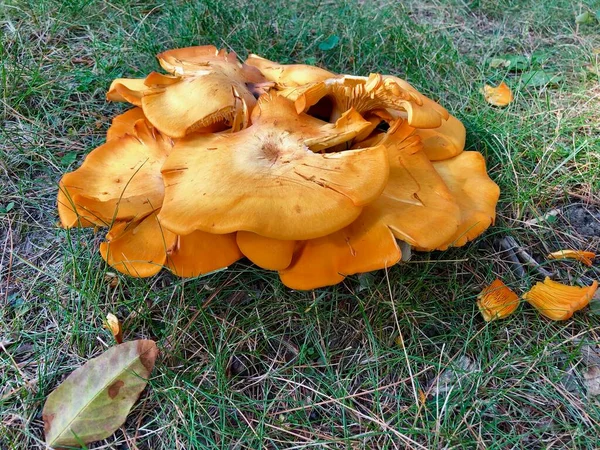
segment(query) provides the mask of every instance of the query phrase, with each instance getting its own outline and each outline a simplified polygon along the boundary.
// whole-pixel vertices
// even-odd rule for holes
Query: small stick
[[[508,244],[511,248],[521,260],[531,266],[543,276],[546,277],[552,277],[556,274],[545,269],[521,246],[518,243],[513,237],[508,236],[502,239]]]
[[[507,242],[505,238],[498,240],[498,243],[501,249],[504,249],[507,257],[512,263],[511,268],[516,275],[521,278],[526,278],[526,272],[522,264],[519,260],[512,246]]]

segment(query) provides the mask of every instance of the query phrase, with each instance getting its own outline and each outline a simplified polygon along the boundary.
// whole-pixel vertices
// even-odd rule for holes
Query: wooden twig
[[[521,278],[526,278],[526,272],[522,264],[519,260],[512,246],[508,244],[505,238],[498,240],[498,244],[501,250],[503,250],[506,256],[512,264],[511,265],[511,269],[515,274],[517,276]]]
[[[521,261],[522,261],[533,268],[544,277],[553,277],[555,273],[547,270],[543,267],[511,236],[503,237],[504,244],[505,248],[510,248],[514,251]]]

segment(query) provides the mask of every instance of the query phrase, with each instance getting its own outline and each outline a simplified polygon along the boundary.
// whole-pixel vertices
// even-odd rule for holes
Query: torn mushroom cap
[[[61,226],[68,229],[75,227],[87,227],[102,226],[107,224],[104,220],[95,213],[91,211],[87,211],[82,206],[77,204],[74,198],[61,181],[59,183],[57,199],[57,207]]]
[[[176,275],[182,277],[194,277],[221,269],[225,268],[239,259],[243,256],[240,251],[236,243],[236,238],[235,234],[227,234],[219,235],[207,233],[200,231],[196,231],[184,236],[178,236],[175,245],[168,250],[166,265],[168,269]]]
[[[107,141],[110,140],[122,137],[127,134],[134,134],[134,126],[137,121],[146,118],[141,107],[135,107],[115,117],[112,121],[111,125],[107,131]]]
[[[175,77],[165,76],[158,74],[151,74],[153,87],[143,93],[142,106],[145,114],[150,122],[162,132],[174,138],[179,138],[196,131],[201,132],[208,127],[220,124],[232,125],[236,118],[252,109],[256,102],[255,98],[243,82],[231,78],[219,71],[213,71],[205,74],[199,74],[195,76]],[[243,117],[241,121],[247,123],[247,118]]]
[[[335,120],[344,112],[351,108],[362,114],[366,114],[373,110],[387,109],[393,111],[401,111],[406,113],[409,124],[414,127],[423,128],[435,128],[440,126],[445,118],[436,108],[426,105],[416,96],[412,92],[402,89],[399,84],[390,78],[385,79],[380,74],[372,74],[368,77],[363,77],[346,75],[329,79],[316,83],[302,92],[295,101],[297,110],[304,112],[324,98],[329,98],[332,103],[331,120]]]
[[[466,137],[466,131],[464,125],[455,117],[451,115],[439,127],[431,129],[416,129],[415,134],[420,137],[423,146],[423,150],[431,161],[436,161],[451,158],[461,153],[464,149]]]
[[[161,226],[157,218],[157,212],[155,211],[139,221],[125,222],[116,222],[107,235],[107,241],[100,244],[100,252],[104,260],[112,267],[120,272],[139,278],[149,277],[158,273],[166,263],[168,251],[175,246],[177,236],[173,233]]]
[[[143,105],[141,101],[144,92],[150,88],[145,83],[145,78],[137,79],[120,78],[114,80],[111,84],[109,90],[106,95],[106,99],[109,101],[122,102],[127,102],[139,107]]]
[[[256,67],[240,63],[235,52],[228,52],[224,49],[218,49],[214,46],[210,45],[198,46],[175,49],[168,50],[157,55],[160,65],[168,72],[175,75],[193,75],[199,72],[204,72],[209,68],[212,70],[217,70],[236,80],[251,83],[261,83],[267,80]]]
[[[594,281],[590,287],[582,287],[570,286],[550,280],[547,276],[543,283],[538,281],[530,291],[524,294],[522,298],[527,301],[539,311],[543,315],[553,320],[565,320],[570,318],[574,312],[586,307],[594,295],[598,287],[598,282]]]
[[[239,231],[236,238],[239,248],[245,257],[249,259],[254,264],[266,270],[282,270],[290,266],[298,240],[282,240],[270,238],[246,231]]]
[[[162,135],[141,120],[134,124],[134,134],[111,140],[91,152],[86,158],[80,168],[63,176],[61,183],[72,198],[79,211],[85,211],[90,217],[96,217],[106,223],[111,223],[115,220],[128,220],[145,216],[161,206],[163,200],[164,186],[160,170],[172,146],[171,139]]]
[[[578,250],[566,249],[568,250],[560,250],[549,254],[547,258],[556,260],[565,259],[573,259],[577,260],[590,267],[593,265],[593,261],[596,256],[594,252]]]
[[[479,294],[477,298],[477,305],[486,322],[504,318],[513,313],[517,308],[519,304],[519,299],[518,295],[505,285],[500,279],[496,279]]]
[[[161,222],[172,231],[184,235],[196,230],[220,234],[238,231],[249,231],[268,237],[285,240],[308,239],[325,235],[343,228],[357,218],[364,206],[377,198],[386,185],[389,171],[385,147],[380,146],[362,150],[323,154],[312,152],[350,140],[370,124],[351,109],[335,124],[326,123],[305,114],[297,114],[291,101],[276,95],[264,95],[253,111],[252,126],[237,133],[222,135],[192,135],[178,142],[163,168],[166,191],[164,206],[160,214]]]
[[[369,218],[374,217],[390,228],[395,236],[420,250],[428,251],[436,249],[449,241],[457,232],[461,219],[461,214],[459,206],[453,195],[423,151],[419,137],[413,135],[414,129],[406,121],[398,120],[391,127],[380,142],[386,147],[390,166],[390,176],[385,189],[379,198],[364,208],[363,215]]]
[[[490,104],[496,106],[506,106],[512,102],[514,98],[511,90],[505,82],[501,82],[497,87],[494,87],[486,84],[483,89],[484,99]]]
[[[488,176],[484,157],[480,153],[469,151],[449,159],[433,162],[433,166],[439,174],[454,197],[460,209],[460,224],[454,235],[445,243],[437,247],[438,250],[444,250],[450,246],[459,247],[474,239],[484,232],[494,222],[496,214],[495,210],[500,194],[500,189]]]
[[[443,120],[448,120],[450,116],[447,110],[442,106],[438,103],[422,94],[415,88],[405,80],[395,76],[389,75],[383,75],[384,80],[388,79],[393,81],[402,89],[410,93],[410,94],[415,100],[419,105],[423,105],[436,110]]]
[[[324,69],[310,65],[298,64],[280,64],[266,59],[252,53],[245,62],[245,64],[258,68],[268,81],[275,82],[278,89],[302,86],[308,83],[319,82],[335,76],[336,75]]]
[[[284,270],[280,271],[280,278],[285,285],[292,289],[307,290],[336,284],[342,281],[346,276],[391,267],[401,259],[401,253],[395,238],[390,229],[375,217],[367,215],[362,215],[349,226],[326,236],[305,241],[300,244],[300,248],[294,256],[292,264]]]

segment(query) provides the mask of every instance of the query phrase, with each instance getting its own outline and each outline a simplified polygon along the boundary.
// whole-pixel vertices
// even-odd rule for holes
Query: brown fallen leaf
[[[519,304],[519,299],[518,295],[505,285],[500,279],[496,279],[479,294],[477,300],[477,305],[486,322],[504,318],[513,313],[517,308]]]
[[[148,340],[136,340],[112,347],[96,358],[92,359],[69,375],[47,398],[42,414],[46,443],[50,447],[78,446],[106,438],[123,424],[131,408],[145,387],[157,357],[158,349],[154,341]]]
[[[506,83],[502,82],[496,87],[494,87],[486,84],[483,89],[483,93],[486,101],[491,104],[495,106],[506,106],[512,102],[514,98],[511,90]]]
[[[123,343],[123,339],[121,326],[120,322],[117,317],[113,313],[108,313],[103,327],[111,331],[117,343],[119,344]]]
[[[596,257],[595,253],[589,251],[575,250],[568,249],[566,250],[560,250],[549,254],[547,258],[556,260],[565,259],[573,259],[577,260],[590,267],[593,265],[593,261]]]

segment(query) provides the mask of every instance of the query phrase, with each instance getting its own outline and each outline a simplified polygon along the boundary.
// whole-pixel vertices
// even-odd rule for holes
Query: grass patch
[[[499,275],[516,290],[525,288],[540,277],[533,270],[524,278],[513,276],[508,258],[493,245],[497,237],[512,235],[537,256],[565,247],[598,249],[599,236],[588,236],[570,220],[573,207],[595,210],[600,202],[598,84],[598,25],[575,25],[575,16],[585,9],[598,10],[595,2],[493,0],[420,2],[296,1],[285,3],[223,0],[198,2],[166,1],[157,6],[141,1],[9,1],[0,6],[0,244],[0,343],[0,448],[29,449],[44,448],[41,409],[46,396],[72,370],[113,343],[101,320],[110,311],[122,318],[126,339],[145,337],[157,339],[161,352],[153,380],[123,428],[103,444],[109,447],[150,449],[331,447],[336,448],[597,448],[600,405],[586,394],[582,374],[592,362],[586,350],[598,347],[599,317],[585,310],[566,323],[549,323],[526,305],[504,322],[485,324],[476,310],[475,297],[482,287]],[[463,248],[415,256],[412,261],[383,272],[351,277],[339,286],[305,293],[286,290],[276,276],[241,262],[223,272],[184,282],[165,273],[146,281],[119,277],[115,288],[106,277],[110,272],[96,251],[103,235],[87,230],[59,231],[54,207],[59,175],[78,166],[87,152],[102,142],[110,119],[125,106],[105,103],[104,95],[112,78],[141,76],[159,68],[154,56],[160,50],[203,43],[227,47],[245,57],[250,51],[281,62],[305,62],[359,75],[375,71],[399,75],[445,106],[468,126],[468,148],[483,151],[492,177],[502,188],[498,222],[481,239]],[[562,76],[557,85],[524,87],[522,71],[489,68],[491,58],[505,55],[524,56],[528,70],[544,70]],[[513,87],[517,100],[505,110],[488,106],[479,91],[483,83],[505,80]],[[588,281],[599,273],[570,263],[552,263],[564,279]],[[327,52],[317,45],[334,34],[340,43]],[[555,208],[559,214],[531,225],[526,221],[542,217]]]

